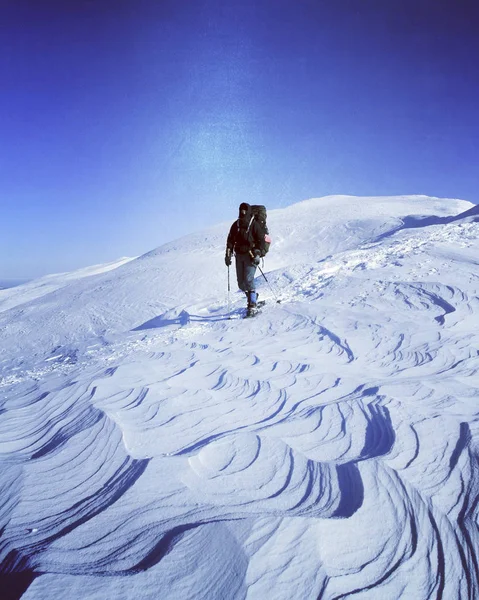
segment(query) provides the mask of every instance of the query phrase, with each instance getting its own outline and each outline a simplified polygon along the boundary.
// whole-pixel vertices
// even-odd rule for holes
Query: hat
[[[244,202],[240,204],[239,209],[241,213],[242,210],[246,211],[249,211],[250,207],[251,206],[247,203],[244,203]]]

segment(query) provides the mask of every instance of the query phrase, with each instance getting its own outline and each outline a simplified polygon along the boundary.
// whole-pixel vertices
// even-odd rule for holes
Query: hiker
[[[258,295],[255,288],[255,273],[262,257],[264,257],[269,248],[270,240],[266,223],[266,209],[261,206],[251,206],[246,203],[241,203],[239,207],[239,217],[232,225],[227,238],[225,260],[226,267],[231,266],[233,251],[235,256],[238,287],[247,295],[247,316],[253,316],[256,310]]]

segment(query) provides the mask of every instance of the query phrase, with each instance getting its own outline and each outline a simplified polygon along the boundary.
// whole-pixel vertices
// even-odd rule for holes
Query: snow
[[[118,267],[133,259],[125,257],[113,262],[80,269],[72,272],[49,275],[25,284],[21,286],[17,286],[0,290],[0,312],[7,310],[19,303],[23,304],[30,300],[34,300],[63,287],[72,281],[77,280],[94,275],[107,272]]]
[[[1,585],[10,598],[36,599],[53,598],[236,599],[375,598],[380,599],[473,598],[479,596],[478,541],[479,340],[478,317],[479,211],[467,201],[416,196],[369,198],[338,196],[310,200],[268,213],[273,244],[257,282],[260,296],[268,302],[258,317],[243,321],[244,294],[233,291],[229,315],[223,247],[230,223],[222,223],[159,248],[140,257],[70,275],[65,274],[0,291],[0,477]]]

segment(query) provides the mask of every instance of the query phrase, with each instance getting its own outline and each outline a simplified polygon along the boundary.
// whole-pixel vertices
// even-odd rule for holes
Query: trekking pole
[[[270,283],[266,277],[263,271],[259,265],[258,266],[258,267],[260,271],[268,285],[277,303],[281,303],[281,299],[278,299],[277,295],[273,289]]]
[[[227,269],[228,272],[227,281],[228,284],[227,287],[228,292],[227,297],[228,314],[230,319],[230,269],[228,265]]]

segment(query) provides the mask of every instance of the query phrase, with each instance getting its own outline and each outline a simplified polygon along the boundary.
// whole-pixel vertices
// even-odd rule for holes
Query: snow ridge
[[[233,314],[226,313],[226,298],[211,300],[211,287],[200,283],[213,254],[221,265],[225,225],[180,241],[98,276],[72,283],[53,293],[5,310],[2,324],[11,352],[0,365],[4,373],[0,399],[0,544],[1,582],[12,598],[74,597],[211,598],[473,598],[479,595],[478,538],[478,385],[479,355],[477,269],[479,223],[468,203],[416,197],[369,199],[333,198],[308,201],[271,214],[273,238],[278,240],[266,262],[269,285],[259,276],[259,292],[268,302],[261,315],[248,321],[236,319],[244,302],[241,293],[233,294]],[[51,314],[63,310],[71,329],[53,328]],[[20,310],[42,318],[35,334],[27,316],[15,323]],[[174,295],[189,273],[192,280],[188,293]],[[312,242],[292,250],[298,231]],[[93,315],[102,322],[100,338],[88,319]],[[156,300],[146,284],[162,280]],[[198,253],[201,238],[209,240],[206,256]],[[77,310],[76,298],[83,297],[89,309]],[[332,224],[315,232],[311,223],[326,223]],[[283,301],[276,305],[269,284]]]

